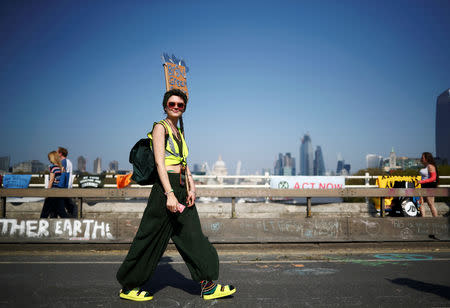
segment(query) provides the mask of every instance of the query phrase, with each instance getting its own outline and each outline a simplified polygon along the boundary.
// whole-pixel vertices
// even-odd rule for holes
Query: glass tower
[[[5,157],[0,157],[0,171],[8,172],[9,171],[10,163],[10,156],[3,156]]]
[[[374,154],[367,154],[366,157],[366,162],[367,168],[370,168],[381,169],[382,165],[383,158],[381,156]]]
[[[314,162],[314,175],[322,176],[325,175],[325,169],[323,156],[322,151],[320,146],[317,146],[316,148]]]
[[[284,155],[280,153],[279,158],[275,161],[274,168],[274,175],[281,175],[288,176],[295,175],[295,158],[291,157],[291,153],[287,153]]]
[[[78,161],[77,166],[78,171],[82,172],[86,172],[86,160],[83,156],[79,156],[77,160]]]
[[[98,157],[94,160],[93,171],[96,174],[101,174],[102,172],[101,163],[101,159],[102,158]]]
[[[274,175],[282,175],[283,161],[283,154],[281,153],[279,153],[279,157],[278,158],[275,162],[274,167]]]
[[[313,151],[311,141],[309,134],[305,134],[302,139],[301,141],[300,152],[300,175],[313,175]]]
[[[436,147],[436,156],[443,162],[450,163],[450,105],[450,89],[446,89],[437,99],[436,118],[436,128],[435,139]]]

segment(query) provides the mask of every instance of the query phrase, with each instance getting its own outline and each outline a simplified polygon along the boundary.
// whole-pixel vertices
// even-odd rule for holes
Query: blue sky
[[[367,1],[34,1],[1,1],[0,6],[0,55],[1,141],[0,156],[10,155],[13,163],[34,159],[47,163],[46,153],[60,145],[66,146],[73,162],[80,155],[87,157],[89,170],[97,156],[102,157],[104,170],[110,161],[118,160],[120,169],[129,169],[128,154],[133,144],[150,130],[154,122],[163,118],[161,103],[165,87],[160,55],[164,51],[184,58],[189,66],[188,83],[190,99],[185,117],[186,136],[190,149],[190,164],[208,162],[210,167],[221,154],[230,172],[234,175],[237,161],[242,160],[242,173],[252,173],[263,168],[271,168],[279,152],[291,152],[296,159],[298,169],[300,140],[303,134],[309,132],[314,147],[321,145],[327,170],[335,169],[338,152],[352,167],[352,171],[365,168],[365,154],[372,153],[387,156],[393,146],[398,155],[418,156],[424,151],[435,152],[435,108],[437,96],[450,86],[449,36],[450,30],[450,1]]]

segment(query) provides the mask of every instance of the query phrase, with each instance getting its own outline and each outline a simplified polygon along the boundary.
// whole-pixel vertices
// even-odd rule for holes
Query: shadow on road
[[[436,284],[432,284],[412,279],[406,278],[397,278],[395,279],[386,279],[389,281],[396,284],[401,285],[405,285],[413,289],[415,289],[422,292],[426,292],[434,294],[450,300],[450,287]]]
[[[191,279],[187,278],[183,275],[174,269],[169,263],[173,259],[169,257],[163,257],[160,262],[153,276],[144,284],[143,289],[148,290],[153,294],[155,294],[159,291],[169,286],[175,288],[180,289],[190,294],[195,295],[200,295],[200,285]]]

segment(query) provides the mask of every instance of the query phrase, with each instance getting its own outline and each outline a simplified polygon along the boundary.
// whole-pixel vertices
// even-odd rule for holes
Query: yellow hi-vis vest
[[[178,128],[179,135],[181,139],[182,146],[181,153],[177,142],[175,141],[171,127],[163,120],[154,123],[153,127],[158,123],[163,125],[166,129],[169,135],[166,143],[165,154],[165,166],[182,164],[184,167],[187,164],[186,159],[188,155],[188,148],[182,133],[180,129]],[[151,141],[151,147],[153,148],[152,140],[152,136],[153,128],[151,132],[147,134]]]

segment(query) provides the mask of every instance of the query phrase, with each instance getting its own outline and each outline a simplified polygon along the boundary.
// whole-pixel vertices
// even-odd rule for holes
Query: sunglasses
[[[176,106],[177,106],[179,110],[184,110],[185,106],[185,103],[178,103],[172,102],[168,102],[167,105],[170,109],[174,109],[175,107]]]

